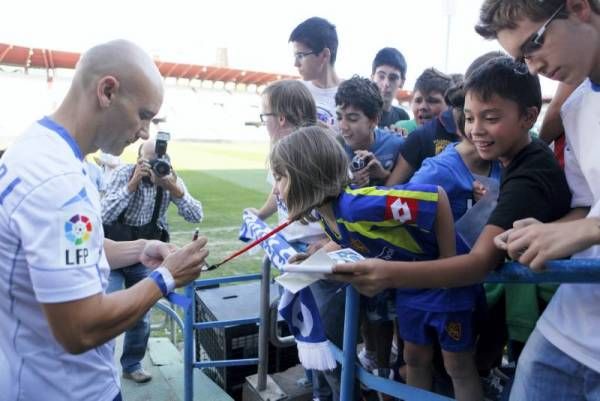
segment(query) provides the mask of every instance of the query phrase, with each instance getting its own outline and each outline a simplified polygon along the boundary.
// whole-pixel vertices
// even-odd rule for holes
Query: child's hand
[[[379,293],[385,289],[390,288],[391,281],[387,271],[385,262],[379,259],[366,259],[358,262],[338,264],[333,266],[333,274],[327,276],[327,278],[352,284],[360,293],[370,297]]]
[[[486,194],[487,190],[484,185],[480,182],[476,180],[473,183],[473,198],[475,202],[479,201]]]
[[[307,253],[297,253],[289,258],[287,261],[288,264],[298,264],[300,263],[309,257],[309,254]]]
[[[543,224],[532,218],[514,221],[514,230],[507,239],[507,249],[509,256],[522,264],[527,265],[533,270],[540,270],[544,269],[546,261],[566,257],[596,244],[599,230],[599,221],[593,217],[565,222]]]
[[[365,166],[365,167],[359,170],[355,171],[352,172],[352,178],[351,183],[356,186],[359,187],[363,187],[368,186],[370,178],[370,174],[368,166]]]
[[[373,156],[366,166],[369,171],[371,178],[383,180],[387,179],[390,174],[390,172],[383,167],[378,159]]]

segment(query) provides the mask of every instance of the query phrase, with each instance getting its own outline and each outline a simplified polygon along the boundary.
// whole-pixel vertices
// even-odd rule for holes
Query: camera
[[[167,148],[167,144],[170,139],[170,133],[163,131],[159,131],[156,136],[155,151],[157,158],[152,160],[149,162],[152,170],[156,175],[158,177],[163,177],[168,175],[171,171],[171,165],[168,157],[166,154]]]
[[[360,155],[355,155],[352,160],[350,165],[351,171],[357,171],[362,169],[366,166],[370,159],[368,158],[361,157]]]

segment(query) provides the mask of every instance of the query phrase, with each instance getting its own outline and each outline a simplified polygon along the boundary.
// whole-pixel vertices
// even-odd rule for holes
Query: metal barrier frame
[[[263,391],[266,387],[266,382],[268,355],[269,316],[270,318],[269,305],[270,289],[269,285],[270,277],[270,260],[265,256],[262,265],[262,273],[254,274],[197,280],[192,283],[185,288],[185,295],[192,300],[190,307],[184,313],[184,401],[193,401],[193,369],[196,368],[258,365],[258,388]],[[195,319],[196,313],[195,290],[201,288],[227,283],[256,280],[261,279],[260,294],[260,305],[259,316],[255,318],[240,319],[197,323]],[[259,323],[258,357],[242,359],[199,362],[195,360],[194,339],[194,330],[224,327],[251,323]]]
[[[185,294],[193,300],[185,314],[184,325],[184,401],[193,401],[193,368],[237,366],[253,364],[258,364],[258,392],[266,389],[269,331],[271,313],[269,303],[270,261],[266,256],[263,261],[261,274],[238,276],[199,280],[186,287]],[[351,286],[347,286],[346,293],[344,324],[343,351],[332,345],[335,358],[342,365],[340,396],[341,401],[349,401],[354,399],[354,385],[356,379],[373,390],[406,400],[439,401],[450,401],[450,398],[372,375],[358,365],[355,354],[358,331],[358,314],[360,299],[358,292]],[[199,323],[195,323],[196,305],[194,297],[196,289],[225,283],[254,280],[261,279],[260,302],[260,316],[257,318]],[[258,358],[218,361],[196,362],[194,358],[194,330],[216,327],[222,327],[253,322],[259,323],[259,353]],[[600,283],[600,260],[592,259],[556,260],[547,262],[545,272],[534,272],[527,267],[514,262],[507,263],[490,273],[486,278],[486,283]]]
[[[356,339],[358,331],[358,313],[360,300],[358,292],[349,285],[346,289],[346,298],[344,324],[343,352],[336,348],[338,356],[335,358],[342,363],[340,398],[343,401],[353,400],[355,378],[372,389],[408,401],[414,400],[437,401],[451,400],[450,398],[408,386],[408,385],[377,377],[370,374],[361,368],[357,368],[355,352],[357,343]],[[490,273],[486,278],[486,283],[600,283],[600,260],[592,259],[573,259],[571,260],[554,260],[546,263],[546,270],[542,272],[535,272],[527,267],[515,262],[507,263]]]

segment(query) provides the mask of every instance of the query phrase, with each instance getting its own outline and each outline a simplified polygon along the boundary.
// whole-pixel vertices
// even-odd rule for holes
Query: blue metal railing
[[[346,289],[346,302],[345,306],[343,352],[336,348],[334,352],[339,362],[343,362],[342,367],[340,397],[342,401],[354,400],[354,384],[357,377],[359,381],[373,390],[406,400],[449,401],[449,398],[385,379],[376,377],[357,367],[355,353],[357,343],[359,299],[359,293],[350,285]],[[486,282],[493,283],[600,283],[600,260],[592,259],[574,259],[570,260],[554,260],[547,263],[544,272],[534,272],[527,267],[514,262],[507,263],[487,276]]]
[[[195,293],[197,288],[204,288],[227,283],[257,280],[262,278],[262,274],[249,274],[251,275],[233,276],[210,279],[204,279],[195,281],[185,288],[185,295],[192,300],[191,305],[185,312],[184,323],[184,401],[193,401],[193,368],[199,368],[216,367],[214,368],[237,366],[254,365],[259,363],[259,359],[255,358],[228,360],[215,360],[199,362],[195,360],[194,347],[194,330],[225,327],[251,323],[259,323],[260,317],[254,318],[196,323],[196,310]]]
[[[373,390],[409,401],[413,400],[426,401],[450,401],[450,398],[372,375],[357,364],[355,351],[357,343],[358,327],[358,314],[360,299],[358,292],[350,285],[346,289],[343,350],[332,346],[336,360],[342,365],[340,396],[342,401],[354,400],[354,386],[356,379]],[[184,343],[185,401],[193,401],[193,368],[237,366],[260,363],[260,358],[267,358],[266,354],[259,352],[259,358],[242,359],[238,360],[195,362],[194,357],[194,330],[235,325],[261,321],[261,328],[267,327],[265,312],[261,309],[261,317],[254,319],[244,319],[216,322],[195,323],[196,303],[194,299],[195,289],[233,282],[262,279],[262,286],[268,285],[268,277],[264,275],[266,265],[268,272],[268,264],[264,264],[262,274],[199,280],[186,288],[186,295],[194,300],[185,315]],[[590,259],[579,259],[577,260],[556,260],[548,262],[546,270],[542,272],[534,272],[522,265],[513,262],[507,263],[487,276],[486,283],[600,283],[600,260]]]

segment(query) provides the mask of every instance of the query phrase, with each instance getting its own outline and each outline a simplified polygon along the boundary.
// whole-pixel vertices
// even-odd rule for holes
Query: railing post
[[[349,401],[354,399],[355,364],[356,358],[356,348],[358,329],[358,315],[360,298],[358,293],[350,284],[346,288],[345,314],[344,321],[343,351],[340,396],[340,400]]]
[[[192,281],[185,289],[185,295],[192,300],[190,307],[186,309],[185,313],[184,328],[184,401],[193,401],[193,388],[194,340],[194,328],[193,328],[195,319],[196,303],[194,291],[195,287]]]
[[[265,256],[262,263],[262,273],[260,291],[260,313],[259,315],[260,321],[258,337],[259,338],[258,349],[258,359],[259,359],[257,375],[257,390],[260,392],[266,389],[268,362],[269,323],[270,315],[269,311],[270,305],[270,270],[271,266],[270,259],[266,256]]]

